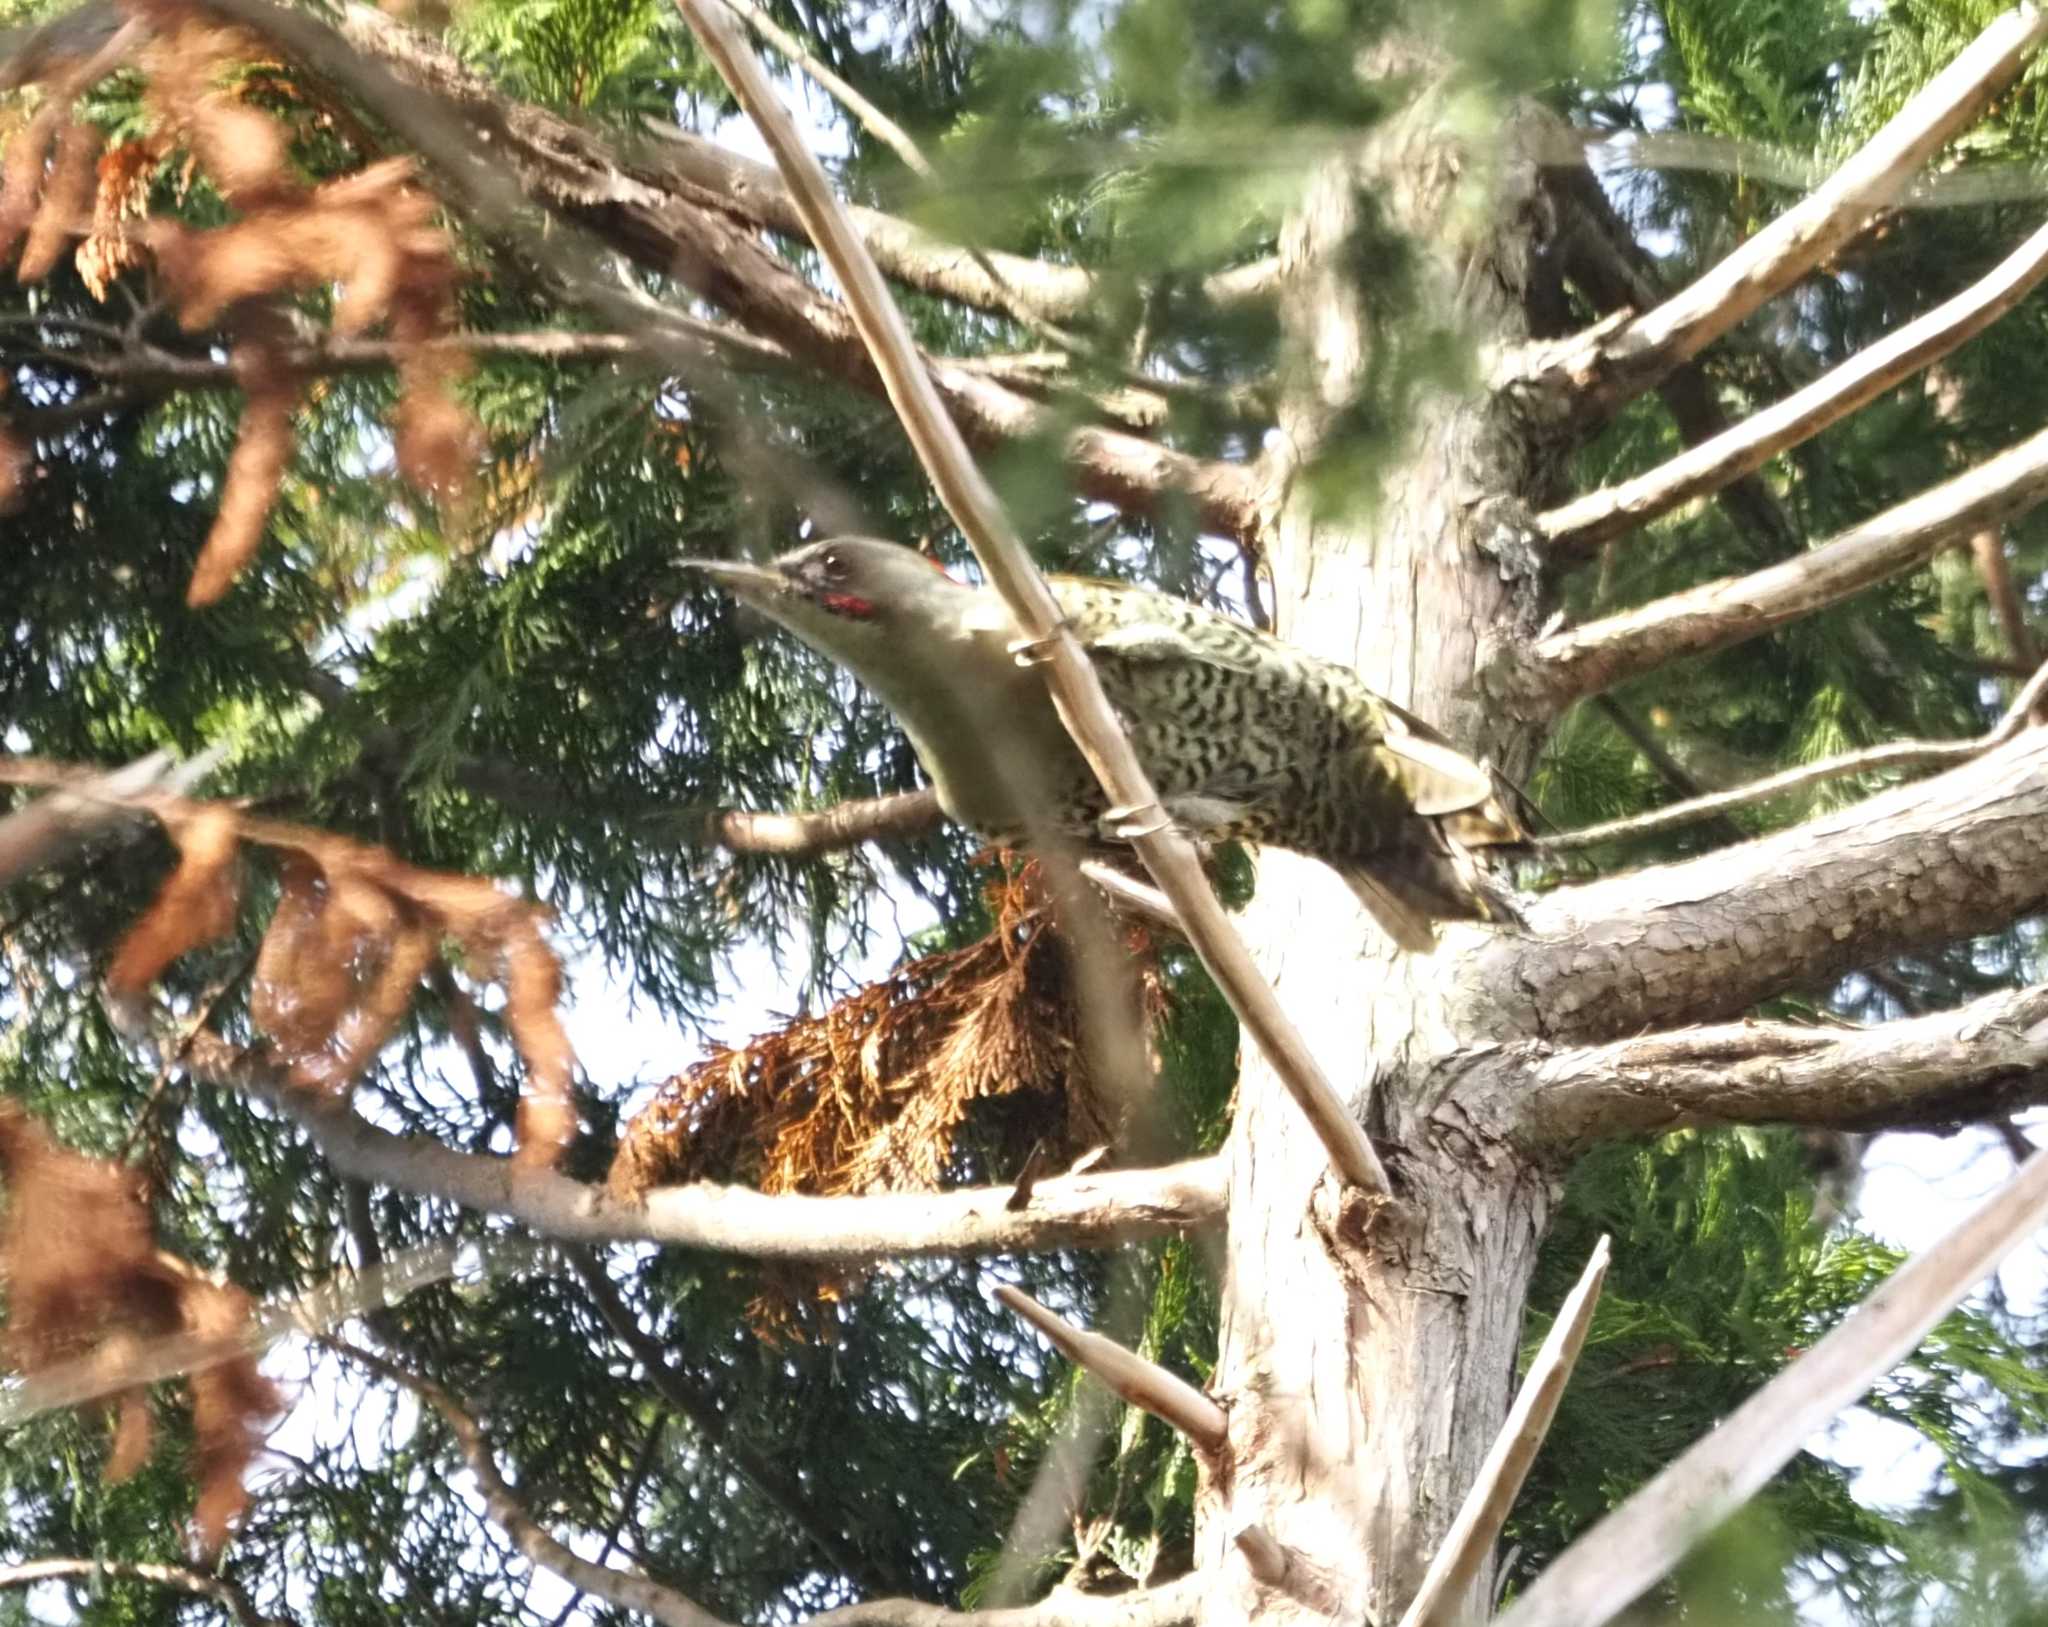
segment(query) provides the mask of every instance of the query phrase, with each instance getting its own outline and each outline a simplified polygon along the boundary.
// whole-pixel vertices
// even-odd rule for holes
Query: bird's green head
[[[966,589],[924,556],[907,547],[870,537],[834,537],[787,552],[768,565],[692,559],[687,565],[728,589],[741,601],[773,619],[824,652],[842,658],[916,631]]]

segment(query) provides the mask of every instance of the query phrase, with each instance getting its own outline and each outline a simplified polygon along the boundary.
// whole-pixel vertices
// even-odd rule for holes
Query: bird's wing
[[[1190,661],[1243,671],[1257,665],[1259,634],[1249,627],[1184,600],[1146,590],[1074,577],[1048,578],[1071,631],[1088,653],[1140,664]]]
[[[1486,804],[1495,792],[1490,776],[1477,764],[1453,748],[1435,740],[1389,728],[1382,738],[1381,747],[1391,771],[1404,789],[1414,813],[1427,817],[1453,814]]]

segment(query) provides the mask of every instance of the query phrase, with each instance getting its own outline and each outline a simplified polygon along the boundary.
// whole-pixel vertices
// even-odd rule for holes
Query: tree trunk
[[[1316,863],[1267,852],[1245,930],[1287,1007],[1340,1087],[1348,1080],[1398,1189],[1392,1206],[1338,1189],[1321,1146],[1261,1058],[1247,1054],[1229,1150],[1231,1216],[1215,1394],[1230,1410],[1230,1449],[1203,1501],[1202,1558],[1231,1579],[1207,1603],[1205,1621],[1393,1623],[1412,1596],[1508,1406],[1526,1292],[1555,1181],[1475,1114],[1420,1099],[1437,1058],[1492,1038],[1460,998],[1453,965],[1486,935],[1479,928],[1449,928],[1434,956],[1398,956]],[[1319,517],[1300,482],[1286,481],[1266,536],[1279,634],[1358,669],[1378,689],[1448,729],[1465,749],[1520,772],[1534,748],[1534,734],[1482,708],[1478,679],[1493,639],[1534,633],[1539,590],[1517,520],[1545,478],[1536,433],[1486,398],[1420,400],[1374,501]],[[1506,224],[1460,246],[1446,229],[1461,182],[1441,146],[1403,146],[1398,132],[1365,164],[1331,164],[1281,241],[1289,289],[1282,302],[1296,356],[1282,422],[1289,473],[1313,453],[1368,366],[1368,290],[1354,284],[1363,198],[1379,198],[1436,258],[1418,269],[1438,308],[1507,338],[1521,332],[1521,286],[1534,238],[1533,218],[1502,185],[1491,218]]]

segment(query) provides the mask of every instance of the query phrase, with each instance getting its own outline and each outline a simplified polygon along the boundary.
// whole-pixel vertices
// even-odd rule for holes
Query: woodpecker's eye
[[[820,565],[827,578],[834,581],[843,581],[848,573],[848,564],[844,556],[836,550],[826,552],[820,558]]]

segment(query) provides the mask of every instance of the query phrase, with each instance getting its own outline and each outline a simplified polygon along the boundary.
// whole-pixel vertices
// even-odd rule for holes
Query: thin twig
[[[1919,1344],[1930,1329],[2048,1215],[2048,1151],[2031,1157],[2002,1188],[1941,1240],[1909,1261],[1836,1328],[1549,1566],[1500,1622],[1499,1627],[1603,1627],[1713,1533],[1821,1429]]]
[[[1579,849],[1611,841],[1658,834],[1706,819],[1724,819],[1728,812],[1834,779],[1888,768],[1956,765],[1973,759],[2006,743],[2025,726],[2035,705],[2048,693],[2048,664],[2042,665],[2024,685],[1996,727],[1971,740],[1891,742],[1793,768],[1740,787],[1708,794],[1652,812],[1540,838],[1534,844],[1549,851]],[[1747,833],[1734,826],[1738,839],[1747,839]]]
[[[1192,843],[1170,826],[1087,657],[1065,626],[1055,601],[937,394],[875,264],[763,70],[710,0],[677,0],[678,6],[774,154],[815,244],[831,266],[900,418],[935,488],[1024,634],[1039,651],[1059,714],[1115,806],[1154,831],[1136,837],[1133,844],[1184,922],[1189,941],[1317,1132],[1342,1178],[1371,1192],[1388,1193],[1387,1175],[1359,1123],[1327,1079],[1229,922],[1208,884]]]
[[[995,1298],[1029,1322],[1066,1356],[1125,1401],[1161,1419],[1207,1453],[1220,1453],[1227,1440],[1227,1418],[1222,1408],[1208,1396],[1165,1369],[1102,1335],[1078,1328],[1019,1289],[1006,1284],[995,1287]]]
[[[1538,1351],[1493,1446],[1399,1627],[1450,1627],[1466,1593],[1492,1549],[1552,1421],[1560,1399],[1583,1346],[1609,1262],[1610,1240],[1603,1235]]]

